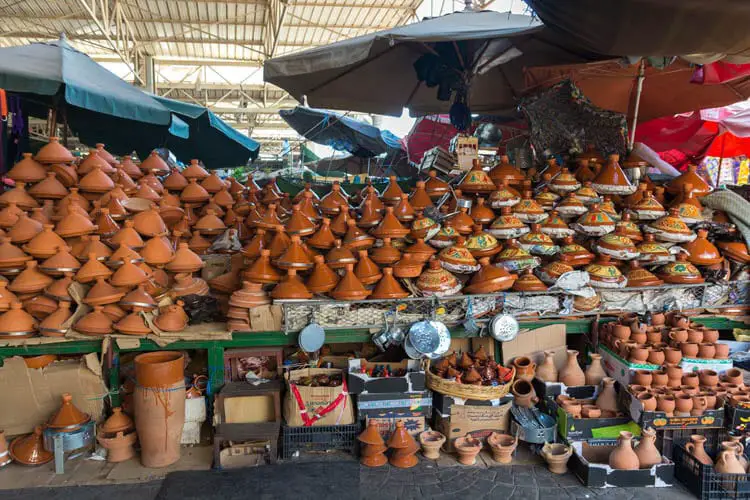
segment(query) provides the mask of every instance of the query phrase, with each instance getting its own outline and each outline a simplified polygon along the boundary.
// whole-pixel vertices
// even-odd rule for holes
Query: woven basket
[[[450,380],[444,379],[432,373],[430,369],[430,364],[428,359],[425,370],[426,378],[426,386],[430,389],[445,395],[466,399],[483,400],[483,401],[490,400],[499,399],[505,396],[509,393],[515,377],[516,372],[515,367],[511,367],[512,373],[510,381],[502,385],[494,386],[473,385],[460,383]]]

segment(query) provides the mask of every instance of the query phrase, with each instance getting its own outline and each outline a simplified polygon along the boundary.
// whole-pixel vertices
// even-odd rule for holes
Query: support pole
[[[645,59],[641,59],[640,64],[636,92],[632,125],[628,148],[628,149],[632,149],[635,141],[636,132],[640,103],[643,85],[643,81],[645,80],[645,66],[646,62]]]

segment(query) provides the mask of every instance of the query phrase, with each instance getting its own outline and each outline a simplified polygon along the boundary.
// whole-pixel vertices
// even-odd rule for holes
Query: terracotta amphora
[[[745,470],[738,458],[736,450],[728,449],[723,449],[718,454],[718,456],[714,466],[717,473],[724,474],[742,474],[744,477]],[[728,479],[723,482],[723,485],[731,487],[734,486],[732,480]]]
[[[516,369],[516,379],[531,381],[534,377],[536,368],[536,364],[527,356],[519,356],[514,359],[513,365]]]
[[[606,377],[602,379],[602,386],[596,400],[596,404],[600,409],[617,412],[618,408],[616,392],[614,385],[616,380],[610,377]]]
[[[608,462],[610,467],[619,470],[634,470],[639,468],[640,464],[639,459],[632,446],[633,433],[625,431],[621,431],[619,436],[617,445],[611,453],[610,453]]]
[[[511,390],[514,397],[514,403],[518,406],[524,408],[530,408],[540,401],[538,397],[537,397],[534,389],[530,382],[526,380],[516,380],[513,384]]]
[[[655,444],[656,440],[656,431],[651,427],[642,430],[640,441],[634,450],[638,458],[641,469],[646,469],[662,462],[662,456]]]
[[[580,386],[586,383],[585,375],[579,364],[577,359],[578,351],[574,350],[567,350],[567,361],[565,366],[559,371],[558,380],[567,386]]]

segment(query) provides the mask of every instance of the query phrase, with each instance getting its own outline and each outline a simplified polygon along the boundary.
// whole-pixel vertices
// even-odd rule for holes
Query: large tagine
[[[698,229],[696,239],[691,242],[685,243],[681,246],[689,253],[687,260],[693,264],[698,265],[709,266],[719,264],[723,262],[723,258],[714,244],[707,239],[708,231],[704,229]]]
[[[648,232],[653,233],[658,240],[669,242],[688,242],[696,239],[696,234],[689,228],[685,222],[680,219],[677,208],[671,208],[667,215],[651,223],[643,228]]]
[[[633,193],[636,187],[631,184],[624,172],[619,163],[619,155],[613,154],[608,157],[606,164],[592,181],[592,186],[599,194],[606,194],[625,195]]]
[[[520,202],[512,207],[513,214],[521,221],[527,223],[538,223],[547,219],[548,215],[544,210],[531,196],[531,191],[525,191]]]
[[[480,160],[475,158],[473,161],[473,166],[465,176],[458,188],[463,192],[468,193],[489,193],[496,189],[495,184],[490,177],[487,172],[484,171]]]
[[[516,215],[512,213],[511,207],[503,207],[501,211],[501,215],[494,221],[487,230],[487,232],[500,239],[509,239],[516,238],[528,232],[530,228],[522,222]]]
[[[681,194],[683,191],[683,186],[688,183],[692,185],[692,190],[694,195],[699,197],[710,193],[713,189],[697,172],[697,166],[693,164],[689,164],[686,172],[670,181],[666,187],[667,192],[671,194]]]
[[[698,269],[688,261],[687,255],[683,253],[679,253],[675,262],[669,263],[662,266],[657,272],[657,276],[665,282],[675,284],[682,284],[703,283],[704,279]]]
[[[517,275],[509,274],[503,267],[496,267],[490,264],[489,257],[484,257],[480,259],[481,269],[473,276],[464,290],[469,293],[476,294],[484,294],[493,293],[509,289],[513,284]]]
[[[596,261],[586,266],[584,270],[589,273],[591,285],[595,287],[604,288],[621,288],[627,285],[627,280],[616,266],[612,264],[608,255],[600,255]]]
[[[429,262],[428,268],[424,270],[417,280],[416,285],[424,296],[436,296],[441,297],[455,295],[461,290],[462,285],[455,276],[441,265],[440,261],[434,259]]]
[[[466,246],[465,241],[463,237],[459,237],[453,246],[443,249],[438,255],[439,260],[445,268],[452,272],[469,274],[478,270],[479,266],[475,258]]]
[[[581,216],[571,227],[577,231],[589,236],[600,236],[614,231],[616,226],[615,221],[605,212],[600,209],[599,205],[595,203],[591,205],[587,213]]]
[[[533,256],[521,247],[515,239],[510,239],[506,244],[503,250],[495,257],[495,263],[509,271],[515,272],[537,267],[541,261],[539,257]]]
[[[511,164],[508,155],[502,155],[497,163],[489,172],[489,176],[494,183],[499,187],[506,183],[512,185],[520,185],[525,179],[524,174],[517,168]]]

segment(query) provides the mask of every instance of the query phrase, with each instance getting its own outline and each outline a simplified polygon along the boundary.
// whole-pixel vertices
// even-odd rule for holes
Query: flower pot
[[[464,465],[474,465],[476,462],[476,455],[481,451],[482,445],[481,441],[470,436],[467,436],[456,439],[454,446],[459,457],[458,462]]]
[[[512,455],[517,446],[518,442],[517,438],[507,434],[492,432],[488,438],[487,442],[491,449],[494,460],[502,464],[509,464],[512,460]]]
[[[425,431],[419,434],[419,443],[421,444],[424,457],[433,460],[439,459],[440,454],[440,448],[446,442],[446,437],[442,434],[436,431]]]
[[[548,468],[553,474],[565,474],[567,471],[567,463],[572,453],[572,449],[569,447],[559,443],[545,443],[542,449],[541,454],[545,461],[547,462]]]

